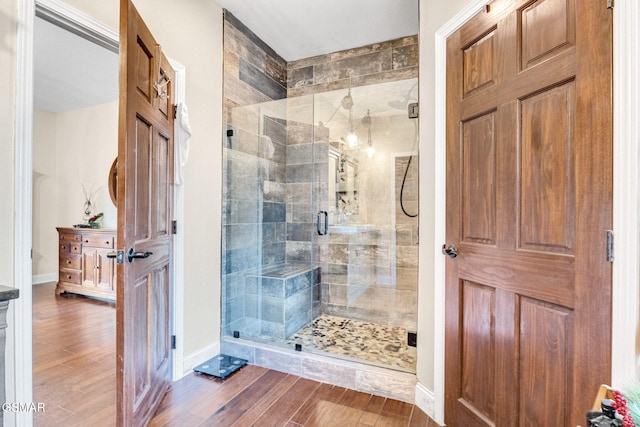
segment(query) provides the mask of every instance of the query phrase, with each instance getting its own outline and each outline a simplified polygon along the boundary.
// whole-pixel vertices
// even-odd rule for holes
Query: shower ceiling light
[[[350,148],[354,148],[358,146],[358,138],[355,132],[351,131],[347,136],[346,140],[347,142],[347,146]]]
[[[375,150],[370,144],[366,151],[366,155],[368,159],[372,159],[374,157],[375,153]]]

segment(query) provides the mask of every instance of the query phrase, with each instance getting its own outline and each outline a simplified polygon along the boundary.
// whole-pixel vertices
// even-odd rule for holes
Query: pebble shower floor
[[[348,319],[324,314],[313,320],[312,324],[301,329],[287,340],[287,344],[293,345],[300,344],[305,348],[313,347],[319,350],[329,353],[372,362],[408,371],[414,372],[416,363],[416,348],[407,345],[407,330],[401,327],[388,326],[352,319]]]

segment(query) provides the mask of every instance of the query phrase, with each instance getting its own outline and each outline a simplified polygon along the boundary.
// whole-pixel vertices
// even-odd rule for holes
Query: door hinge
[[[408,118],[411,119],[418,118],[419,113],[419,109],[417,101],[416,103],[412,103],[408,104]]]
[[[417,332],[408,332],[407,337],[407,345],[413,347],[417,347]]]
[[[177,220],[172,220],[172,234],[177,234]]]
[[[171,349],[176,349],[176,335],[172,335],[171,338]]]
[[[614,7],[614,1],[616,0],[606,0],[606,3],[607,9],[613,9]]]
[[[607,230],[606,245],[606,254],[607,262],[613,262],[614,258],[614,234],[612,230]]]
[[[173,118],[176,119],[177,117],[177,104],[173,105]]]

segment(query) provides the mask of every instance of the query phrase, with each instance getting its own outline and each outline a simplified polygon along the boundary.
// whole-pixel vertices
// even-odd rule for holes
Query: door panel
[[[173,72],[161,49],[129,0],[121,0],[120,97],[120,117],[118,167],[118,250],[125,250],[125,262],[118,267],[117,338],[117,405],[118,411],[117,424],[121,426],[145,426],[153,415],[167,389],[171,376],[170,310],[171,306],[171,263],[172,243],[171,234],[173,174]],[[135,257],[126,259],[130,251]]]
[[[520,15],[522,30],[521,35],[522,69],[534,66],[554,55],[558,54],[563,49],[575,44],[575,14],[573,10],[574,3],[570,0],[560,0],[550,1],[535,1],[523,9]]]
[[[567,390],[570,376],[569,361],[571,360],[572,336],[573,329],[571,311],[562,307],[527,298],[521,298],[518,305],[520,311],[519,352],[519,364],[521,396],[531,396],[520,400],[519,415],[522,425],[541,426],[563,426],[569,415],[568,407],[558,393],[559,390]]]
[[[495,185],[496,181],[495,134],[494,127],[495,111],[473,119],[463,124],[462,134],[463,154],[462,166],[464,171],[463,178],[464,221],[462,234],[465,242],[472,242],[493,245],[496,241],[496,210]]]
[[[446,397],[445,420],[449,426],[493,425],[498,426],[568,426],[582,424],[599,384],[610,381],[611,265],[605,261],[605,235],[611,224],[612,200],[611,12],[600,2],[567,0],[497,0],[448,38],[447,60],[447,244],[458,247],[458,258],[446,260]]]
[[[461,397],[465,406],[476,411],[490,419],[495,419],[496,405],[495,396],[495,378],[491,373],[495,372],[495,288],[483,286],[472,282],[462,281],[461,297],[462,326],[461,335],[462,342],[461,357],[462,362],[461,383]]]
[[[573,163],[574,159],[572,141],[573,109],[575,105],[574,94],[574,83],[570,82],[558,87],[552,88],[520,101],[521,120],[519,129],[521,182],[520,187],[521,206],[520,225],[520,248],[567,254],[573,252],[573,238],[575,218],[574,170]]]

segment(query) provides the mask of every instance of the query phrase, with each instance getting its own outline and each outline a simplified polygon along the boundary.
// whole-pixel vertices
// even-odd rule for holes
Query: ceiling
[[[36,16],[34,26],[34,107],[53,112],[62,112],[115,101],[118,99],[118,54],[74,34]]]
[[[252,31],[287,61],[291,61],[394,39],[418,33],[418,0],[241,0],[215,0],[218,4],[227,9]]]
[[[418,0],[237,0],[214,0],[221,6],[227,9],[286,60],[290,61],[394,39],[418,33]],[[116,101],[118,97],[118,59],[117,54],[42,19],[36,18],[34,34],[34,107],[54,112],[66,111]]]

